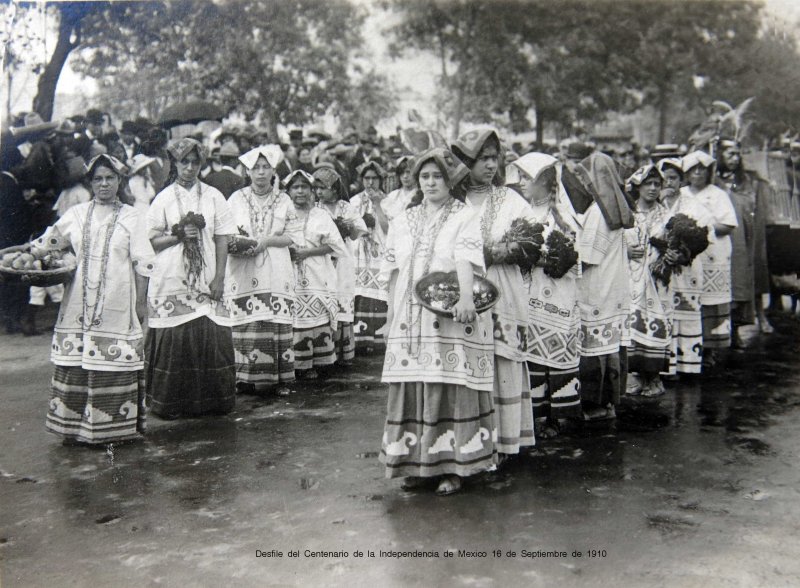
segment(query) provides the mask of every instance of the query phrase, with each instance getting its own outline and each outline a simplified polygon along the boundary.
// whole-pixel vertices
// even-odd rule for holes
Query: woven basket
[[[67,267],[47,270],[22,270],[5,267],[0,266],[0,275],[4,281],[24,283],[33,286],[38,286],[43,287],[66,283],[71,280],[76,270],[76,266]],[[30,244],[25,244],[16,246],[0,249],[0,256],[20,251],[30,251]]]

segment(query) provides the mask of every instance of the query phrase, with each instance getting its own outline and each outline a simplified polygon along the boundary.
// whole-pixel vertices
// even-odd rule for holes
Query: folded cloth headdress
[[[347,200],[348,196],[347,191],[341,179],[341,177],[332,166],[328,165],[316,167],[313,177],[316,184],[331,189],[336,190],[340,200]]]
[[[499,136],[495,130],[490,128],[471,130],[459,137],[452,145],[454,153],[460,153],[473,160],[477,159],[479,153],[488,139],[493,135],[499,146],[500,142]]]
[[[92,158],[85,166],[86,173],[90,174],[92,171],[101,161],[111,168],[118,176],[125,176],[128,168],[118,159],[110,155],[103,153]]]
[[[238,158],[247,169],[252,169],[255,165],[259,157],[263,156],[272,168],[275,169],[283,159],[283,152],[279,145],[271,144],[267,145],[261,145],[247,152]]]
[[[172,143],[167,147],[167,151],[174,157],[176,161],[180,161],[186,157],[192,150],[196,150],[200,159],[201,166],[204,164],[208,157],[208,150],[197,140],[189,137],[185,137]]]
[[[445,181],[449,189],[451,190],[461,182],[469,173],[469,169],[459,160],[455,157],[451,151],[440,147],[437,147],[426,151],[417,157],[412,171],[412,175],[416,182],[423,165],[433,160],[443,172]]]
[[[691,152],[682,158],[682,164],[684,173],[688,172],[691,169],[699,164],[707,168],[715,164],[715,159],[709,154],[703,151],[698,150]]]
[[[621,228],[632,228],[634,224],[634,218],[631,208],[632,204],[627,198],[622,189],[622,182],[617,171],[616,165],[612,158],[600,152],[594,152],[584,160],[575,169],[583,168],[586,172],[590,183],[589,186],[592,197],[598,205],[607,224],[611,230],[617,230]]]
[[[531,178],[535,182],[538,177],[544,170],[554,166],[558,161],[554,156],[542,153],[529,153],[513,161],[510,165],[517,167]]]
[[[682,178],[684,173],[683,168],[683,164],[680,158],[665,158],[660,160],[655,164],[663,176],[664,172],[664,168],[669,167],[674,169],[679,172]]]
[[[663,180],[663,176],[660,169],[655,164],[648,164],[636,170],[626,181],[625,186],[627,192],[630,192],[633,187],[640,187],[649,177],[657,177],[661,180]]]
[[[286,189],[290,188],[292,184],[297,181],[298,176],[302,178],[307,182],[309,186],[314,186],[314,177],[308,173],[303,170],[295,170],[290,173],[284,180],[284,185]]]
[[[380,178],[385,178],[386,174],[385,170],[380,166],[378,162],[371,160],[365,162],[357,167],[356,171],[357,171],[359,178],[362,178],[369,169],[373,169]]]

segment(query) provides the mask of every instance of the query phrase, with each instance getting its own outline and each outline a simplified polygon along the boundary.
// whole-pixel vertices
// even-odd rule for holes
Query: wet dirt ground
[[[386,389],[378,383],[381,358],[360,358],[354,369],[338,378],[295,386],[296,393],[286,398],[240,397],[231,416],[166,422],[151,418],[145,442],[106,449],[67,447],[43,429],[51,367],[48,362],[49,337],[0,336],[0,586],[21,586],[495,586],[797,586],[800,576],[800,472],[797,458],[800,445],[800,322],[785,315],[773,319],[781,332],[755,341],[746,352],[733,352],[718,373],[674,383],[660,400],[625,399],[616,423],[578,427],[556,440],[541,441],[532,453],[498,475],[471,482],[462,494],[440,499],[427,492],[402,492],[398,480],[385,480],[378,459]],[[430,557],[380,556],[380,552],[416,552],[436,552]],[[348,552],[318,557],[305,552]]]

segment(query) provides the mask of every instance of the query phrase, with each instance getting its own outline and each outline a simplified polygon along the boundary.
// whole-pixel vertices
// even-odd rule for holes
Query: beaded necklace
[[[271,189],[266,194],[266,198],[259,202],[258,195],[256,195],[251,186],[245,194],[245,199],[248,205],[251,227],[254,233],[253,237],[269,236],[271,233],[275,215],[275,205],[279,194]],[[267,226],[267,218],[269,218],[269,223]]]
[[[101,253],[101,267],[99,279],[95,287],[90,287],[89,276],[89,271],[91,240],[91,228],[93,216],[97,201],[93,199],[88,209],[83,228],[81,244],[82,259],[83,313],[81,320],[83,331],[99,325],[103,322],[98,318],[101,314],[104,301],[104,294],[105,280],[109,257],[110,242],[117,224],[122,205],[119,200],[115,201],[110,225],[107,230]],[[89,314],[89,306],[88,293],[90,289],[96,290],[96,293],[91,316],[87,325],[86,319]]]
[[[410,357],[417,358],[421,350],[421,332],[420,325],[422,313],[422,307],[414,302],[413,291],[415,280],[415,271],[416,259],[422,240],[423,235],[430,234],[430,244],[424,258],[422,276],[429,273],[436,241],[454,206],[455,200],[451,198],[447,204],[433,213],[434,217],[438,213],[440,215],[431,231],[427,230],[430,219],[425,213],[424,203],[415,215],[408,214],[409,224],[411,229],[412,247],[406,292],[406,321],[408,326],[407,333],[407,342],[401,345],[407,351]],[[413,337],[416,330],[417,345],[415,350]],[[414,306],[419,307],[415,318],[414,316]]]

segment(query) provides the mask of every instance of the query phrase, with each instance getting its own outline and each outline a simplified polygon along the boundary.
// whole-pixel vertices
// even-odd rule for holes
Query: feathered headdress
[[[712,111],[708,117],[692,134],[689,138],[690,150],[708,150],[713,156],[720,138],[724,137],[739,144],[746,134],[751,123],[744,118],[755,97],[750,97],[734,107],[724,101],[718,100],[712,102]]]

